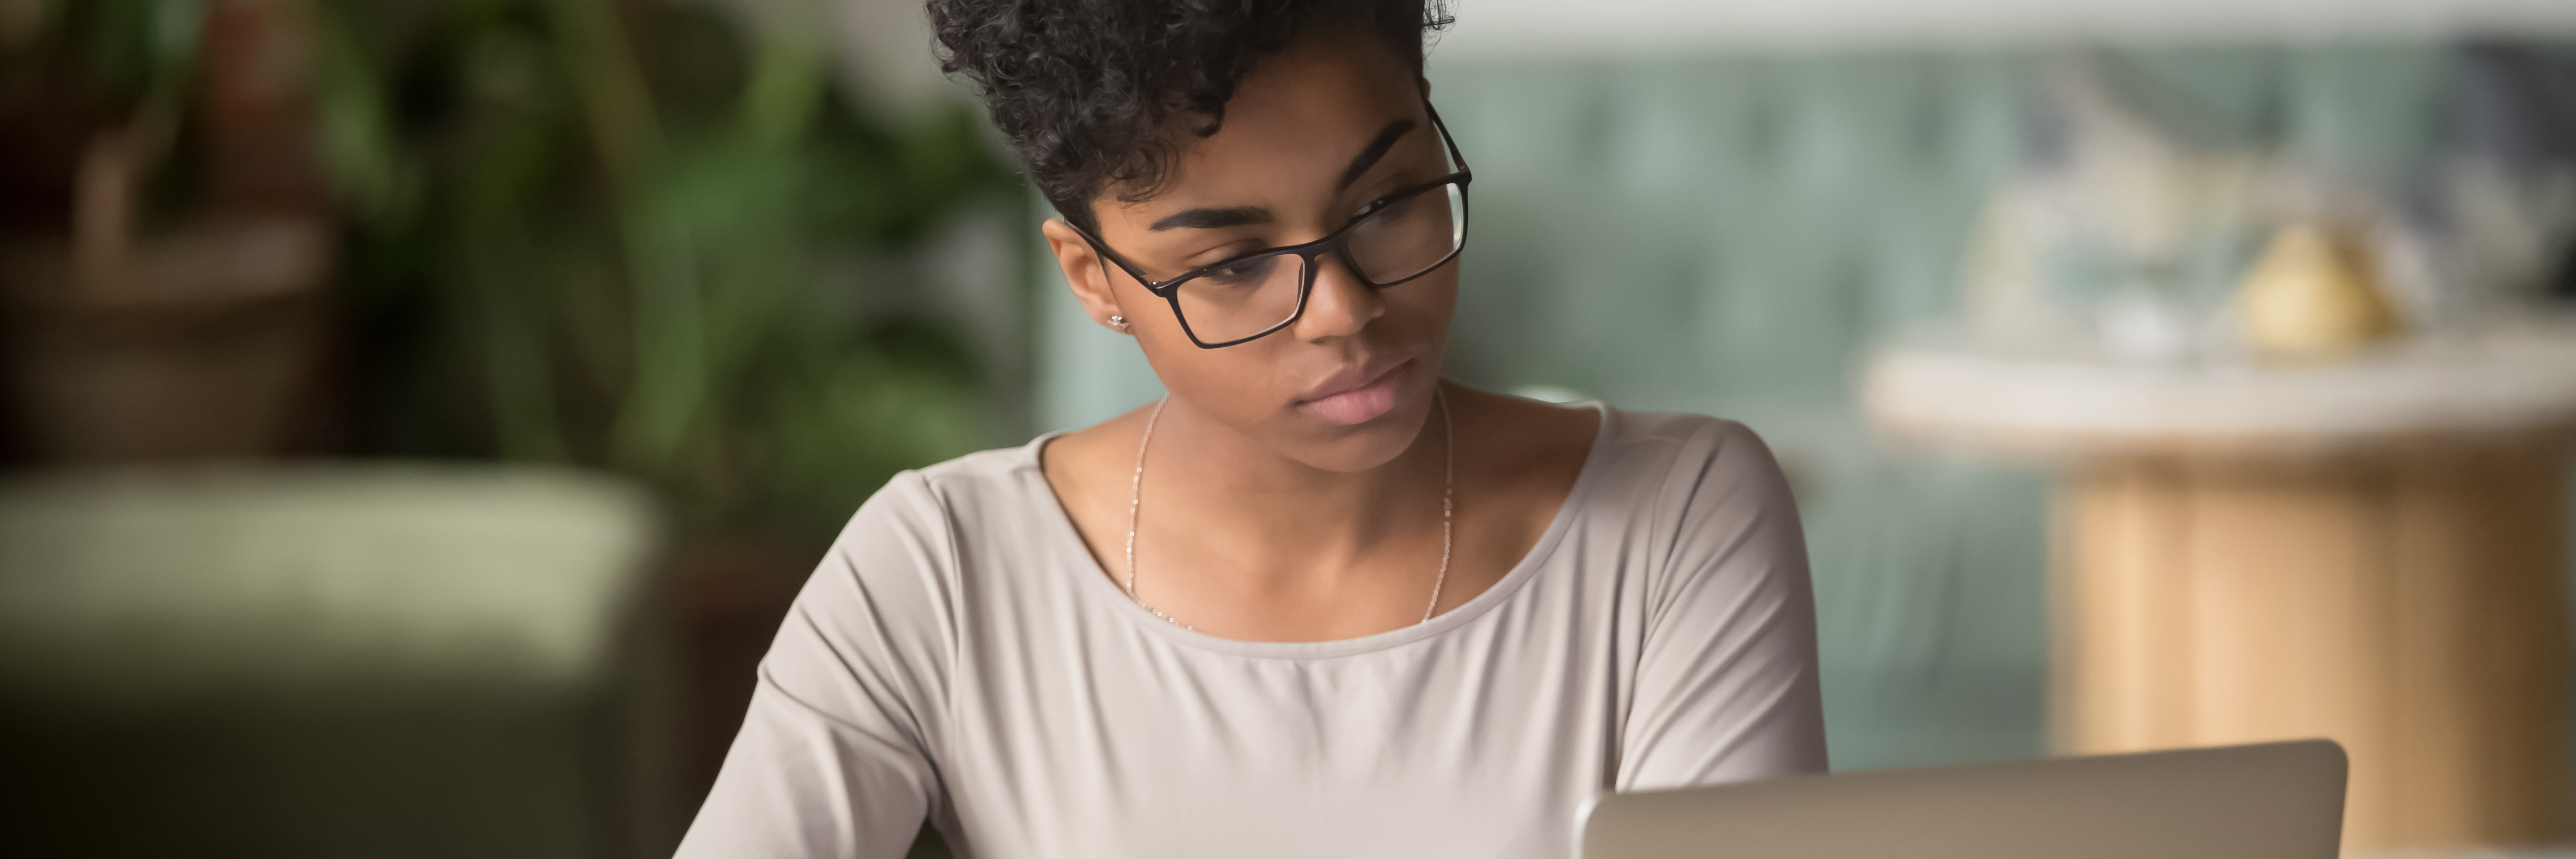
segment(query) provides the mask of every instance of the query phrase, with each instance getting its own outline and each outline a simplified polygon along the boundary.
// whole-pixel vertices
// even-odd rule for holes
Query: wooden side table
[[[2341,741],[2352,758],[2345,836],[2347,853],[2551,842],[2568,835],[2562,759],[2568,645],[2565,534],[2566,441],[2576,422],[2576,327],[2550,323],[2411,342],[2324,367],[2136,367],[2090,357],[1923,347],[1889,349],[1873,362],[1863,386],[1864,407],[1890,438],[2061,463],[2055,574],[2054,722],[2059,749],[2095,753],[2323,736]]]

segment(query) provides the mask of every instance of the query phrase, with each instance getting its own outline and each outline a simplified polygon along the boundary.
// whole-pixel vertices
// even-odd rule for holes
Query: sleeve
[[[942,718],[953,649],[954,553],[939,503],[920,474],[905,471],[861,507],[797,597],[761,667],[749,711],[709,794],[677,851],[679,859],[894,859],[904,854],[923,821],[944,799],[930,749]]]
[[[1659,569],[1650,574],[1632,703],[1620,737],[1620,765],[1613,788],[1620,791],[1651,790],[1825,771],[1827,763],[1816,652],[1815,615],[1803,536],[1793,499],[1772,454],[1752,431],[1734,422],[1712,421],[1686,440],[1656,502],[1655,533],[1670,542]]]

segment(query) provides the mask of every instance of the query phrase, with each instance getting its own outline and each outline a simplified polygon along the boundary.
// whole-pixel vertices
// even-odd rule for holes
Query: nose
[[[1326,254],[1315,259],[1316,270],[1304,310],[1296,325],[1295,335],[1301,339],[1316,341],[1356,335],[1371,322],[1386,313],[1386,302],[1379,292],[1363,283],[1336,255]]]

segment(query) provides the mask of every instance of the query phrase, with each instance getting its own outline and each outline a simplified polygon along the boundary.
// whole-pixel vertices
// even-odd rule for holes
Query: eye
[[[1199,279],[1216,285],[1235,286],[1261,283],[1276,266],[1281,258],[1276,255],[1266,255],[1229,263],[1203,273]]]
[[[1414,208],[1419,195],[1400,198],[1381,198],[1365,207],[1354,219],[1362,231],[1371,230],[1401,218],[1410,210]]]
[[[1405,211],[1412,209],[1420,196],[1420,192],[1405,194],[1400,187],[1394,194],[1379,197],[1360,207],[1352,216],[1352,223],[1366,221],[1372,224],[1385,221],[1392,217],[1400,217]]]
[[[1264,249],[1265,245],[1253,241],[1239,240],[1218,247],[1210,248],[1192,255],[1182,264],[1186,267],[1193,268],[1219,263]]]

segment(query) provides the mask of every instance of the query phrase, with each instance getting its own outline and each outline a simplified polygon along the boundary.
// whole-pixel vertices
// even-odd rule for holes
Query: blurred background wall
[[[647,855],[667,852],[722,755],[771,629],[841,519],[894,471],[1107,418],[1159,393],[1131,345],[1080,318],[1032,236],[1043,208],[1021,189],[967,95],[937,74],[915,4],[848,0],[0,0],[0,325],[6,325],[0,512],[0,849],[18,855],[124,855],[173,847],[220,855]],[[2576,6],[2542,0],[1741,2],[1463,0],[1429,62],[1434,96],[1478,175],[1453,368],[1460,380],[1508,391],[1743,419],[1776,446],[1799,494],[1815,563],[1834,765],[1859,768],[2035,756],[2052,751],[2051,569],[2064,567],[2055,460],[1893,448],[1855,395],[1874,354],[1962,329],[2018,342],[2128,342],[2151,363],[2244,346],[2202,346],[2288,212],[2360,222],[2380,287],[2422,334],[2540,315],[2576,287]]]

